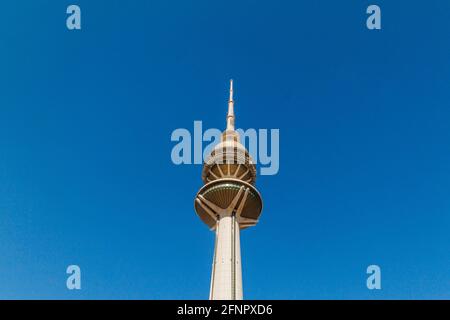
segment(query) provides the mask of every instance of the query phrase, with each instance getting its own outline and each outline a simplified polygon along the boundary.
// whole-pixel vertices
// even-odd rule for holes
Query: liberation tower
[[[210,155],[205,161],[202,173],[204,185],[197,194],[194,205],[197,214],[208,227],[216,232],[209,299],[214,300],[243,300],[241,256],[240,247],[240,230],[257,224],[262,208],[262,200],[260,194],[254,186],[256,175],[255,166],[247,150],[239,141],[239,134],[235,131],[234,120],[233,80],[231,80],[226,129],[222,135],[220,143],[216,145]]]

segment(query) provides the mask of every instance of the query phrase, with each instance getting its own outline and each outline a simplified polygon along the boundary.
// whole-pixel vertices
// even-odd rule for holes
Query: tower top
[[[230,83],[230,92],[228,104],[227,124],[226,130],[229,131],[233,131],[235,130],[234,121],[235,121],[234,110],[233,89],[233,81],[231,78]]]

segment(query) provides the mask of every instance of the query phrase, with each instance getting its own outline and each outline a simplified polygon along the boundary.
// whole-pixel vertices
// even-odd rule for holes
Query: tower
[[[239,134],[235,130],[234,102],[233,97],[233,80],[230,80],[230,94],[228,103],[227,126],[221,137],[221,142],[216,145],[204,164],[202,174],[204,185],[197,194],[194,205],[196,213],[200,218],[211,230],[215,231],[215,242],[211,278],[210,292],[209,299],[214,300],[243,300],[241,256],[240,247],[240,230],[257,224],[262,208],[262,200],[260,194],[254,186],[256,177],[256,171],[255,166],[248,152],[240,142]]]

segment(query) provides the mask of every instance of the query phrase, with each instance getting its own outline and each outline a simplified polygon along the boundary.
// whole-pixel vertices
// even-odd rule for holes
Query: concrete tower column
[[[256,169],[250,154],[240,142],[239,133],[235,131],[235,122],[233,92],[233,83],[231,79],[230,84],[230,94],[228,103],[227,124],[226,130],[223,132],[221,142],[216,145],[204,163],[202,174],[204,185],[197,194],[194,204],[195,211],[200,218],[211,230],[215,230],[215,242],[211,276],[209,299],[214,300],[243,300],[242,275],[240,241],[240,230],[257,225],[262,209],[262,198],[255,186]]]
[[[234,215],[228,215],[220,218],[217,223],[216,230],[216,242],[212,269],[210,297],[211,300],[243,300],[241,259],[240,248],[240,239],[239,224]]]

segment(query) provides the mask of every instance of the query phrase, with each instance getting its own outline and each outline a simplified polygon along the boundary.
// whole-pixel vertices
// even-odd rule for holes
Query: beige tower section
[[[231,79],[230,86],[230,95],[228,105],[227,126],[222,136],[221,142],[216,146],[206,160],[203,168],[202,177],[205,184],[198,193],[195,200],[195,209],[198,215],[205,224],[216,233],[211,279],[210,294],[209,298],[213,300],[243,300],[242,273],[240,243],[240,230],[257,224],[262,208],[262,202],[260,194],[254,186],[256,175],[255,165],[247,151],[239,141],[239,135],[235,130],[234,102],[233,97],[233,83]]]

